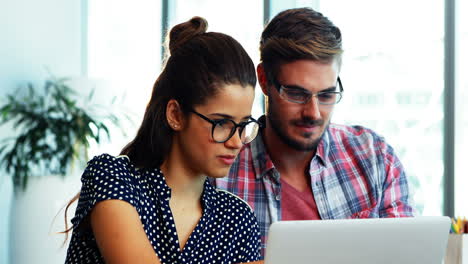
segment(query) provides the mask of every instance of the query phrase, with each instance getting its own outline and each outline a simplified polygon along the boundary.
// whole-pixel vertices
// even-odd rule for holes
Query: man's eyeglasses
[[[240,122],[239,124],[230,119],[219,119],[213,120],[199,113],[192,109],[191,112],[197,115],[201,118],[212,124],[212,137],[215,142],[219,143],[223,143],[229,140],[235,133],[238,127],[239,135],[242,143],[245,144],[250,143],[256,136],[260,127],[258,122],[254,119],[252,117],[247,121]]]
[[[294,103],[302,104],[306,104],[310,101],[313,96],[316,96],[319,104],[324,105],[333,105],[338,103],[342,98],[343,91],[343,86],[341,81],[339,77],[337,79],[337,86],[339,86],[340,91],[324,91],[316,93],[312,93],[302,88],[298,87],[291,87],[282,85],[275,80],[274,84],[279,93],[281,98]]]

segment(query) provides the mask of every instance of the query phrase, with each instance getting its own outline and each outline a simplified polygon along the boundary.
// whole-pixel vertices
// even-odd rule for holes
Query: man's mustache
[[[304,118],[300,120],[295,120],[292,122],[294,125],[301,126],[320,126],[324,124],[324,120],[322,119],[315,120],[308,118]]]

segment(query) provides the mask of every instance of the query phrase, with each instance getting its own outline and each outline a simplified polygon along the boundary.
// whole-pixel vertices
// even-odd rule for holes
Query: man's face
[[[334,107],[334,105],[324,105],[320,104],[315,94],[319,92],[337,90],[338,66],[335,62],[326,64],[310,60],[300,60],[289,63],[280,66],[276,79],[277,84],[283,86],[306,90],[314,95],[307,103],[303,104],[289,101],[281,97],[278,90],[272,84],[267,88],[269,99],[268,103],[267,116],[270,126],[277,136],[287,145],[296,150],[303,151],[311,151],[315,150],[322,136],[330,121]]]

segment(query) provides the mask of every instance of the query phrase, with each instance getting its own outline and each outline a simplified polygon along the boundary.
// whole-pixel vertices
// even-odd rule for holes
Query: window
[[[236,1],[223,1],[211,0],[189,1],[176,0],[170,1],[169,12],[169,29],[173,26],[177,24],[188,20],[195,15],[203,17],[208,20],[208,31],[222,32],[231,36],[237,40],[244,47],[254,62],[255,66],[259,63],[259,42],[261,33],[263,29],[263,1],[240,0]],[[252,117],[259,117],[263,112],[262,101],[263,95],[259,86],[257,84],[254,106],[252,112]]]
[[[466,160],[468,145],[468,103],[468,77],[465,72],[468,72],[468,50],[464,47],[468,47],[468,17],[465,15],[462,16],[462,10],[467,10],[468,6],[468,2],[466,1],[459,0],[456,7],[458,20],[456,30],[456,52],[455,56],[456,62],[456,109],[455,113],[456,135],[455,147],[456,151],[455,168],[455,216],[468,216],[468,192],[465,190],[468,185],[468,173],[466,167]]]
[[[108,152],[117,155],[123,147],[127,143],[133,138],[143,116],[146,104],[149,100],[154,82],[160,72],[161,58],[161,1],[146,0],[124,1],[101,0],[88,2],[88,45],[87,50],[88,76],[92,81],[92,85],[96,87],[96,98],[111,98],[115,95],[119,104],[119,111],[125,111],[134,120],[134,124],[125,124],[129,126],[121,129],[127,132],[127,136],[120,136],[118,128],[112,129],[112,144],[101,144],[98,151],[91,147],[90,153]]]
[[[387,3],[365,0],[359,4],[340,1],[320,1],[320,9],[342,29],[345,53],[343,66],[341,75],[347,94],[335,113],[335,121],[350,124],[360,124],[370,127],[383,136],[393,147],[405,167],[417,210],[423,215],[441,215],[443,207],[443,115],[444,62],[443,30],[444,20],[444,2],[440,0],[428,2],[421,0],[409,1],[399,0]],[[370,104],[359,104],[360,98],[368,97],[367,93],[380,94],[380,100],[369,100]],[[424,12],[418,12],[416,20],[414,12],[424,6]]]

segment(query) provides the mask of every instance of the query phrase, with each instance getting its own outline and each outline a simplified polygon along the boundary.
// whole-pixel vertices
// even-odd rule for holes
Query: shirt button
[[[275,198],[278,202],[279,201],[281,197],[280,195],[276,195]]]

